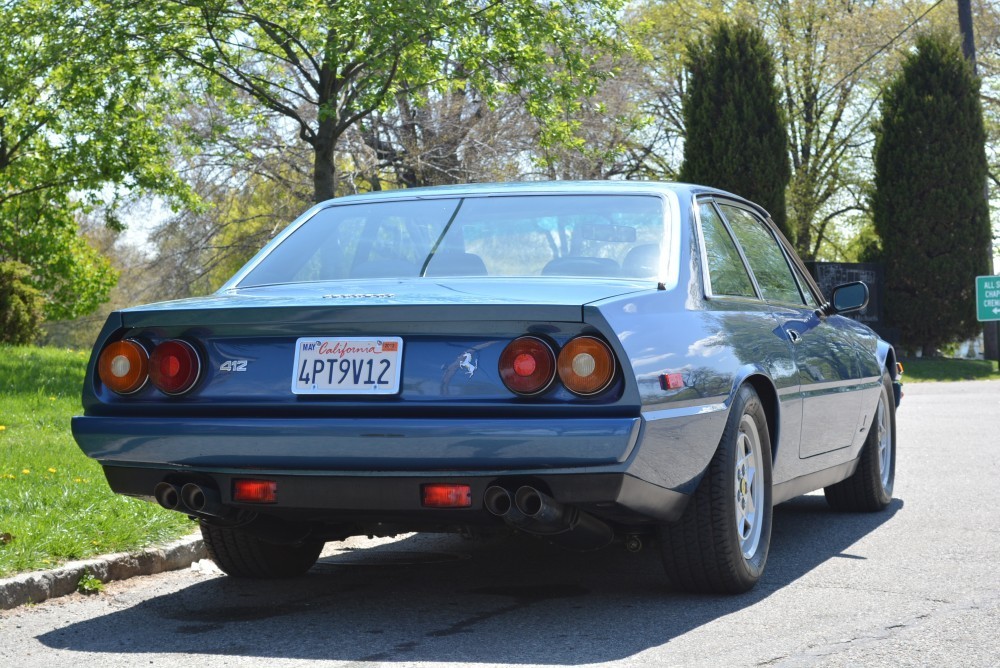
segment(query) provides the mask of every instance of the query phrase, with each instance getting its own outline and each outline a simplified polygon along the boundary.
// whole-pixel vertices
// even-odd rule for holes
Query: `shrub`
[[[30,268],[18,262],[0,262],[0,343],[12,345],[21,345],[33,343],[40,332],[40,327],[43,317],[44,300],[40,291],[29,284],[28,279],[31,275]]]

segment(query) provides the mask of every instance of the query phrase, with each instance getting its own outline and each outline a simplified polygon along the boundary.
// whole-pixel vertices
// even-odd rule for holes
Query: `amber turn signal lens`
[[[535,395],[548,388],[555,376],[555,355],[551,347],[544,341],[532,336],[522,336],[509,343],[501,354],[498,367],[501,378],[506,387],[513,392],[522,395]]]
[[[609,386],[615,373],[615,359],[608,345],[599,339],[589,336],[580,336],[569,341],[562,349],[558,358],[558,374],[564,385],[575,394],[587,396],[601,392]]]
[[[197,381],[200,374],[201,366],[200,358],[191,344],[178,339],[164,341],[155,347],[150,358],[150,369],[149,373],[152,383],[163,392],[169,395],[177,395],[186,392],[192,388]]]
[[[102,383],[113,392],[124,395],[135,393],[144,386],[148,377],[148,355],[144,347],[136,341],[130,339],[115,342],[108,345],[101,353],[98,360],[98,375]]]

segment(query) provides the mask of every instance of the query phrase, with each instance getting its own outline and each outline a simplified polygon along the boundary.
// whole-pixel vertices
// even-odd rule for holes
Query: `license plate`
[[[296,341],[292,388],[294,394],[395,394],[399,392],[402,339],[398,337],[352,337],[320,338],[300,338]]]

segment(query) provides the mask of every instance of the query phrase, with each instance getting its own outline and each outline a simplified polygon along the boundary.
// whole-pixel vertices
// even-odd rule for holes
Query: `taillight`
[[[559,377],[568,390],[576,394],[585,396],[596,394],[607,388],[613,378],[615,371],[615,359],[608,345],[601,340],[590,336],[580,336],[569,341],[562,349],[559,355],[557,364]]]
[[[148,377],[148,365],[149,357],[144,347],[136,341],[130,339],[115,342],[108,345],[101,353],[98,360],[98,374],[101,381],[107,388],[118,394],[131,394],[136,392],[144,386]]]
[[[540,393],[549,387],[555,375],[555,355],[551,347],[545,342],[533,336],[522,336],[509,343],[500,355],[499,364],[499,371],[502,381],[510,391],[523,395],[532,395]]]
[[[197,381],[200,374],[201,364],[199,356],[193,347],[187,342],[177,339],[162,342],[156,346],[150,357],[149,374],[151,382],[164,393],[171,395],[181,394],[191,389]]]

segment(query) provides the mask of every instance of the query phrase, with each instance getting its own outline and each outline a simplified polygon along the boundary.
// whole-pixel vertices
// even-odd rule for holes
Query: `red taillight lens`
[[[499,362],[499,372],[504,385],[513,392],[523,395],[533,395],[544,391],[551,383],[555,375],[555,355],[551,347],[540,339],[530,336],[523,336],[509,343],[501,354]]]
[[[201,364],[199,357],[193,346],[184,341],[175,339],[166,341],[157,345],[150,357],[150,368],[149,373],[152,383],[163,392],[170,395],[177,395],[189,391],[197,381],[200,374]]]
[[[148,377],[148,355],[144,347],[135,340],[123,340],[109,344],[101,353],[98,360],[98,375],[102,383],[112,391],[119,394],[132,394],[144,386]]]
[[[472,503],[471,494],[471,489],[469,485],[438,483],[440,484],[426,484],[422,486],[422,503],[423,507],[444,508],[450,508],[471,507]]]
[[[608,345],[599,339],[589,336],[580,336],[569,341],[562,349],[558,358],[558,373],[563,384],[573,393],[586,396],[601,392],[609,386],[615,373],[615,359]]]
[[[233,502],[256,503],[277,503],[277,483],[274,481],[247,479],[235,479],[233,482]]]

